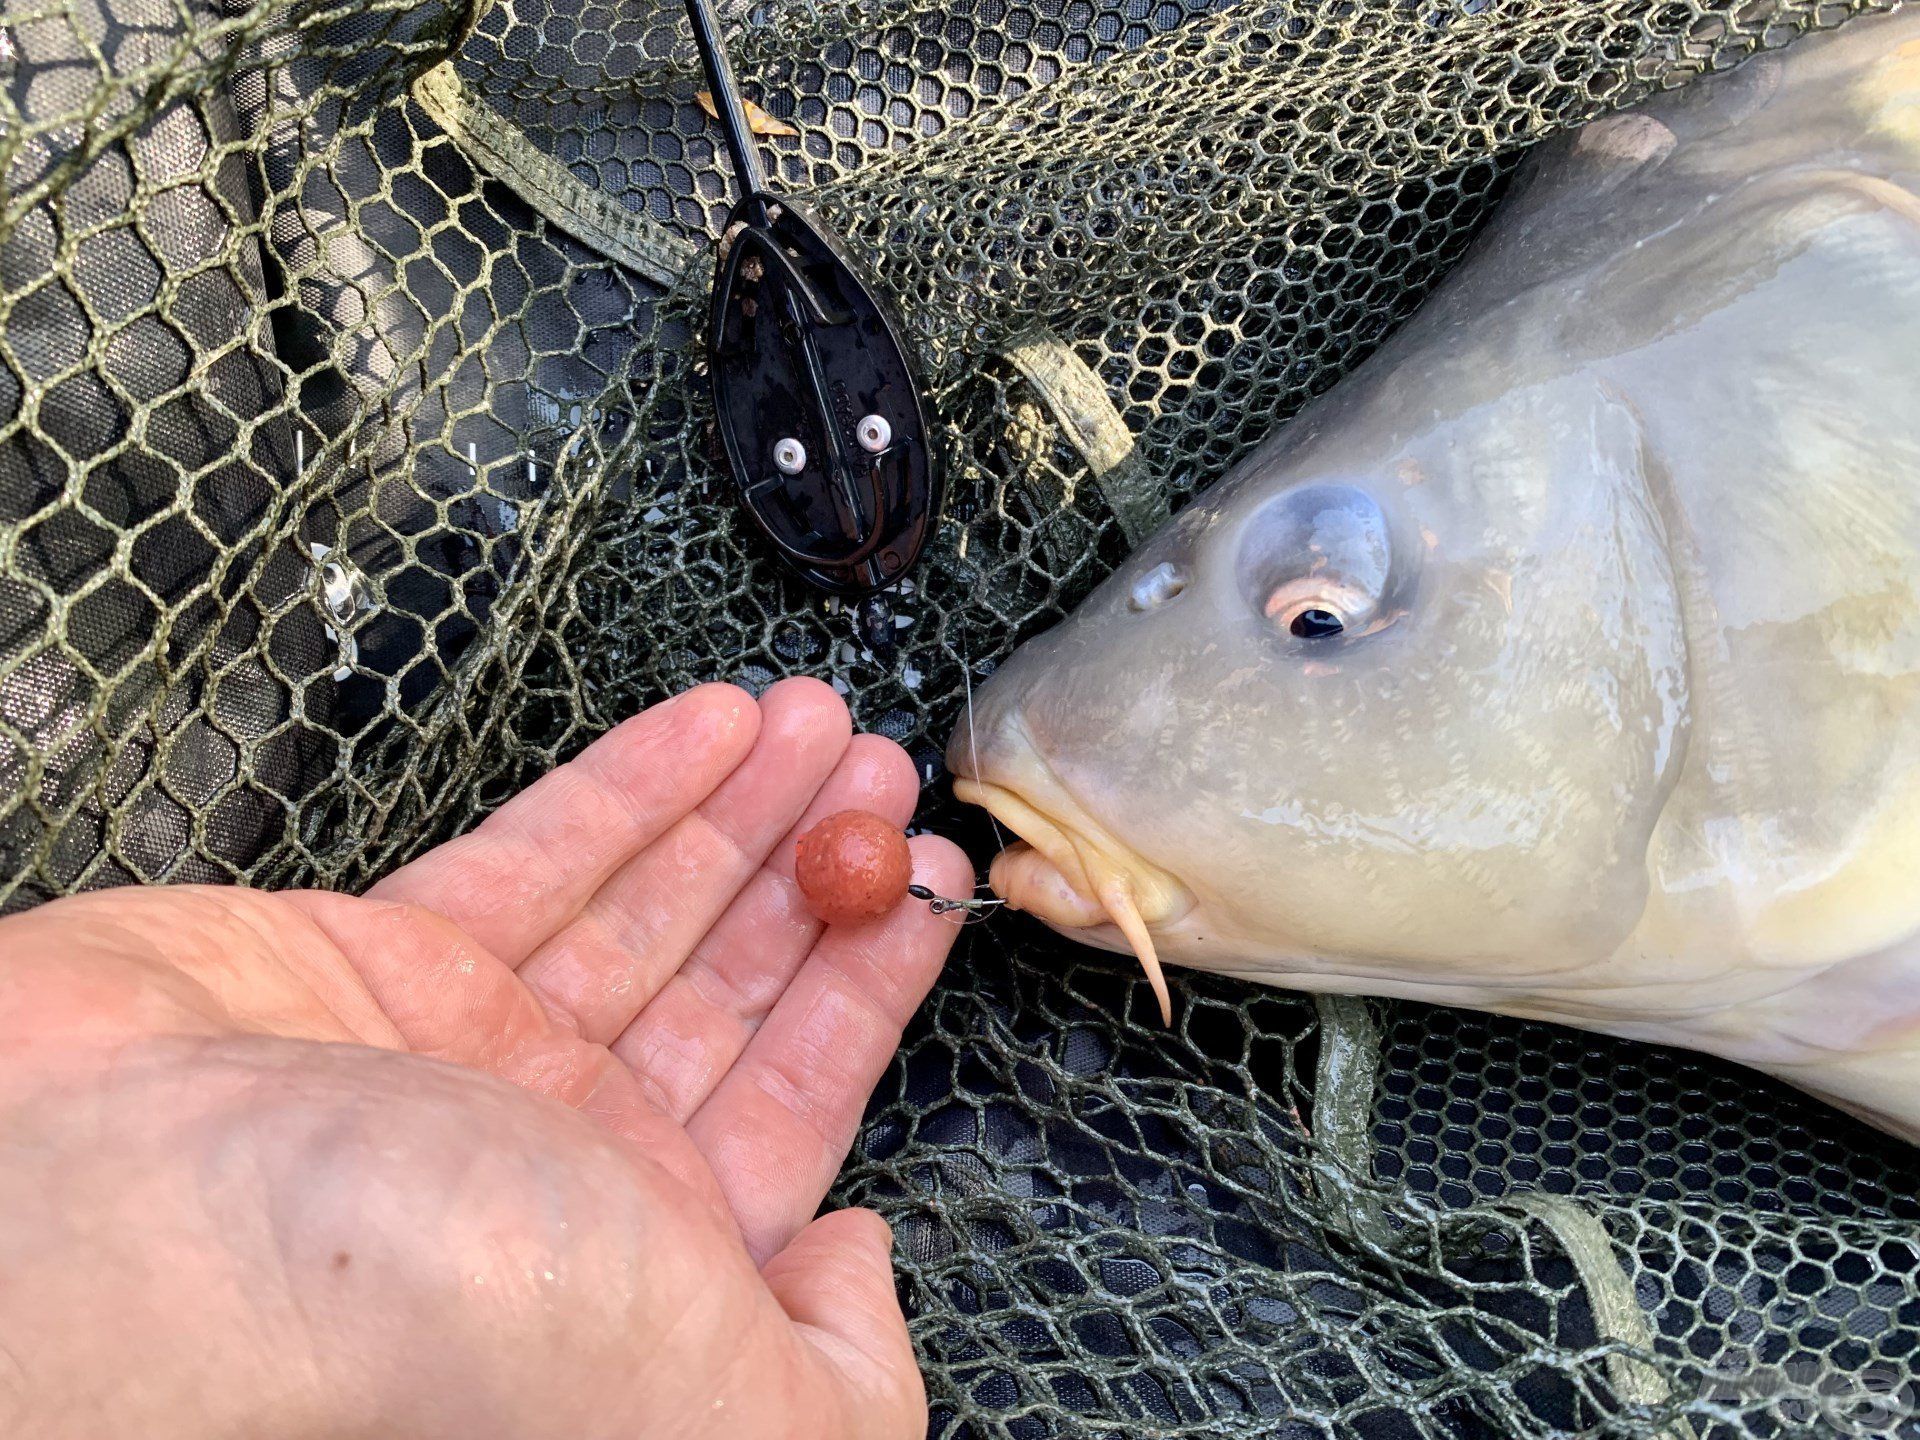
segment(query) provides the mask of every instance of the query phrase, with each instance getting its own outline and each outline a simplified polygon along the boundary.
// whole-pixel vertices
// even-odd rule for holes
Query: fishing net
[[[946,797],[937,757],[972,678],[1062,615],[1153,525],[1364,356],[1456,260],[1530,142],[1876,6],[1854,0],[762,0],[725,15],[737,71],[766,114],[793,132],[763,142],[775,180],[840,228],[903,313],[925,361],[950,483],[929,555],[875,623],[789,582],[739,520],[712,434],[699,345],[713,239],[730,191],[678,6],[536,0],[8,0],[0,26],[0,903],[15,909],[88,886],[188,880],[357,887],[454,832],[635,708],[697,681],[823,674],[923,767],[927,821],[989,847]],[[1307,1000],[1206,979],[1184,987],[1170,1033],[1121,970],[1013,918],[971,927],[876,1098],[837,1197],[883,1210],[901,1237],[901,1281],[942,1436],[1913,1436],[1920,1326],[1916,1154],[1748,1072],[1558,1030],[1406,1004]]]

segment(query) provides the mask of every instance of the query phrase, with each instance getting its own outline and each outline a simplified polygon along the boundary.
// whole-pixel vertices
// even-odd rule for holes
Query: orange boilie
[[[906,895],[911,878],[911,855],[901,827],[870,811],[846,809],[821,820],[798,839],[796,850],[796,879],[810,911],[827,924],[857,924],[883,916]]]

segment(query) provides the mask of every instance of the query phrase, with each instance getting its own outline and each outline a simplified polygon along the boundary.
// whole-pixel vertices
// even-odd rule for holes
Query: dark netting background
[[[919,335],[949,455],[949,494],[938,534],[882,637],[777,573],[737,520],[711,435],[696,341],[727,184],[676,4],[635,0],[6,0],[0,46],[0,900],[10,909],[91,885],[198,880],[356,887],[453,832],[633,709],[698,680],[820,673],[923,764],[927,822],[991,843],[946,797],[937,754],[975,676],[1074,605],[1159,510],[1188,496],[1365,355],[1459,255],[1529,142],[1875,6],[1863,0],[772,0],[728,7],[735,64],[755,99],[798,133],[765,144],[777,178],[847,232]],[[971,927],[881,1090],[838,1193],[892,1218],[940,1435],[994,1437],[1912,1436],[1920,1320],[1920,1156],[1749,1072],[1568,1032],[1405,1004],[1312,1001],[1203,979],[1186,987],[1170,1034],[1123,971],[1014,918]],[[1124,456],[1087,442],[1087,384],[1132,441]]]

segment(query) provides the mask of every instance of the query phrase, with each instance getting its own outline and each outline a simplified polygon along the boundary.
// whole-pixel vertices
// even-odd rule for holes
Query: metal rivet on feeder
[[[870,414],[861,418],[856,427],[856,436],[863,449],[872,454],[883,453],[892,443],[892,428],[885,418],[877,414]]]
[[[774,463],[781,472],[788,475],[796,475],[805,469],[807,462],[807,453],[803,444],[795,438],[787,437],[776,442],[773,451]]]

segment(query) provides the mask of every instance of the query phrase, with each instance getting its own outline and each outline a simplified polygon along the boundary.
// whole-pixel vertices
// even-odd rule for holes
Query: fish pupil
[[[1313,639],[1329,637],[1341,633],[1344,627],[1339,617],[1330,611],[1319,608],[1309,608],[1296,615],[1290,623],[1290,631],[1296,637]]]

